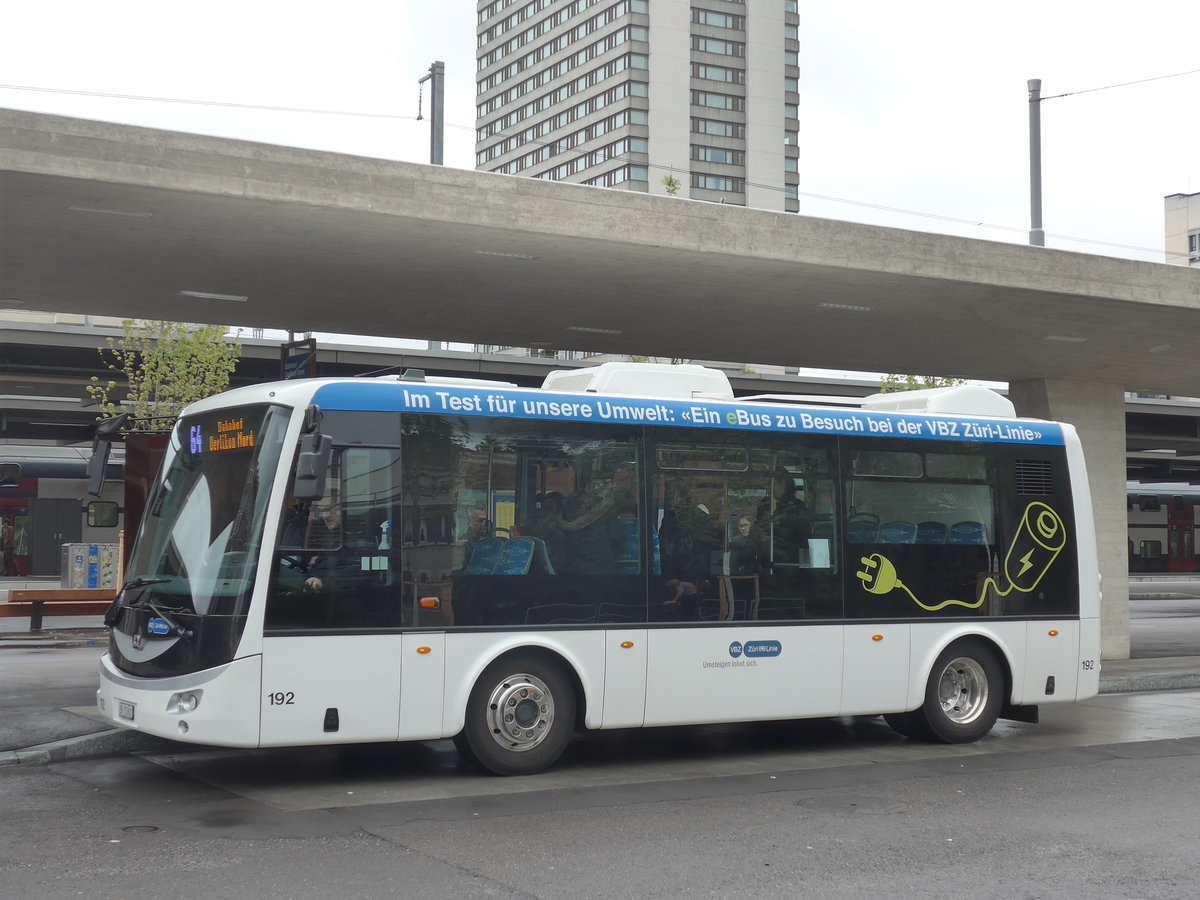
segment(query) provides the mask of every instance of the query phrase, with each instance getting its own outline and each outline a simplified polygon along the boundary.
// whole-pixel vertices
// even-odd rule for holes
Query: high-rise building
[[[798,0],[479,0],[477,34],[477,168],[483,170],[779,210],[798,211]]]
[[[1165,261],[1170,264],[1194,266],[1200,265],[1200,194],[1175,194],[1164,197]]]

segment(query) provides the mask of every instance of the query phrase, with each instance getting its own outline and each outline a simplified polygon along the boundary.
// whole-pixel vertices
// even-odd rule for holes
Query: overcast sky
[[[1193,109],[1200,82],[1200,64],[1191,30],[1197,5],[1176,0],[1038,0],[984,3],[967,0],[800,0],[800,188],[802,214],[1023,243],[1029,226],[1027,78],[1041,77],[1044,95],[1072,94],[1043,102],[1044,221],[1048,246],[1136,259],[1162,259],[1164,194],[1200,192],[1200,120]],[[261,0],[210,0],[202,4],[164,3],[160,0],[50,0],[7,5],[0,71],[0,106],[419,162],[428,161],[429,120],[417,121],[418,81],[436,58],[447,63],[446,164],[473,168],[475,4],[469,0],[346,0],[330,5]],[[354,116],[285,111],[281,108],[355,112]]]

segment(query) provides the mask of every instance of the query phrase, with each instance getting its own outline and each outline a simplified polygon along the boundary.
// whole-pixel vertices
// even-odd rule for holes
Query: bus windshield
[[[148,588],[155,605],[200,616],[243,614],[250,598],[271,482],[277,467],[289,413],[280,407],[255,405],[184,417],[176,424],[163,464],[163,475],[149,501],[127,571],[127,589]],[[137,595],[128,600],[137,605]]]

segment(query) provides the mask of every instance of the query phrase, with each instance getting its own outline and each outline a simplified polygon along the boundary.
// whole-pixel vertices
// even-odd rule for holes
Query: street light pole
[[[1029,244],[1033,246],[1045,246],[1045,235],[1042,225],[1041,152],[1040,119],[1041,79],[1029,79],[1027,83],[1029,94],[1030,183],[1031,215],[1031,225],[1029,233]]]
[[[430,163],[434,165],[443,165],[444,99],[444,80],[445,64],[441,61],[435,61],[430,67],[428,74],[420,79],[418,84],[422,84],[427,81],[431,81],[431,114]]]

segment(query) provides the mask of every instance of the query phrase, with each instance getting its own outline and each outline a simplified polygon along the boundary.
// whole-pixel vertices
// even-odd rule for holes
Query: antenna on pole
[[[443,61],[436,61],[429,67],[429,73],[420,79],[418,83],[422,85],[427,81],[431,81],[431,118],[430,163],[434,165],[443,165],[444,97],[444,77],[445,65]],[[418,121],[422,119],[421,107],[422,87],[419,99]]]

